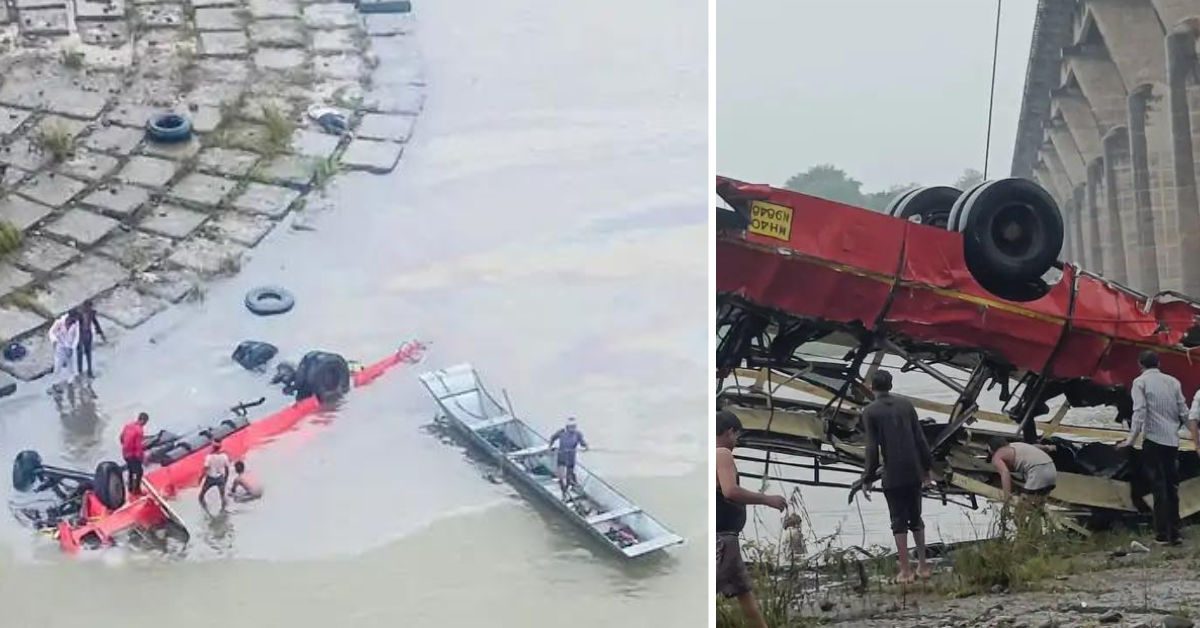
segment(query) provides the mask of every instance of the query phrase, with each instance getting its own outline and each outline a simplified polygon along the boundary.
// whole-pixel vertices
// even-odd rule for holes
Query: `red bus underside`
[[[86,536],[93,534],[103,543],[108,544],[114,536],[134,526],[151,529],[165,523],[168,518],[165,506],[149,491],[139,495],[129,495],[126,504],[115,511],[110,511],[90,492],[85,495],[83,514],[88,523],[77,528],[61,521],[58,530],[59,542],[64,551],[77,552]],[[309,397],[264,418],[255,421],[221,440],[222,450],[233,460],[240,460],[251,450],[290,430],[301,420],[317,411],[321,405],[315,397]],[[143,479],[165,498],[172,498],[181,490],[198,486],[202,478],[203,462],[208,450],[199,450],[179,459],[170,465],[149,470]],[[425,347],[417,341],[406,344],[397,352],[351,375],[356,388],[369,384],[397,364],[419,359]]]
[[[915,340],[987,352],[1017,367],[1064,379],[1088,378],[1101,385],[1129,385],[1138,374],[1137,355],[1148,347],[1159,351],[1163,370],[1179,378],[1189,399],[1200,386],[1200,369],[1178,343],[1197,320],[1198,310],[1185,300],[1141,299],[1116,284],[1066,266],[1060,279],[1042,299],[1024,303],[1008,302],[989,293],[975,281],[966,267],[961,234],[806,195],[718,177],[718,190],[727,201],[738,206],[758,201],[790,209],[771,220],[743,233],[718,235],[716,290],[799,317],[846,324],[861,323],[865,328]]]

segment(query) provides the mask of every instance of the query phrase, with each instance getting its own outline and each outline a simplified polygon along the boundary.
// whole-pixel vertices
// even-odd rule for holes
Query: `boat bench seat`
[[[620,518],[630,514],[641,512],[640,507],[628,506],[597,514],[587,518],[587,524],[592,525]]]
[[[673,534],[668,534],[662,537],[653,538],[631,546],[626,547],[621,550],[627,556],[634,557],[642,555],[655,550],[682,543],[683,539]]]
[[[515,418],[510,415],[503,415],[475,423],[470,424],[471,429],[476,432],[500,426],[510,422]]]
[[[550,450],[549,445],[541,445],[515,451],[509,452],[505,455],[511,460],[528,457],[542,454]]]

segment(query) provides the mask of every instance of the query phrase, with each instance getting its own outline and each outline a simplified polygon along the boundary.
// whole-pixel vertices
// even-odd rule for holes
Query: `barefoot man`
[[[570,501],[569,494],[571,488],[576,485],[575,469],[577,448],[589,449],[581,431],[577,429],[576,419],[572,417],[567,420],[566,426],[552,434],[549,440],[549,448],[554,449],[557,441],[556,467],[562,496],[564,502]]]
[[[766,505],[783,512],[787,502],[781,495],[768,495],[748,490],[740,486],[738,473],[732,452],[742,428],[740,421],[729,409],[717,412],[716,425],[717,514],[716,519],[716,585],[718,594],[737,599],[748,624],[755,628],[768,628],[753,593],[751,579],[740,552],[739,536],[746,522],[746,505]]]
[[[206,455],[203,462],[201,490],[199,496],[200,505],[208,512],[205,496],[210,489],[217,488],[220,499],[222,514],[227,508],[226,488],[230,465],[228,456],[223,452],[219,441],[214,441],[210,453]]]
[[[919,565],[917,575],[927,579],[932,573],[926,562],[924,531],[922,516],[922,485],[932,483],[932,458],[929,446],[921,429],[915,407],[908,401],[891,395],[892,377],[890,371],[878,370],[872,377],[872,387],[876,398],[863,410],[862,417],[867,432],[866,465],[862,479],[863,492],[868,495],[878,469],[880,452],[883,458],[883,478],[882,485],[889,511],[892,529],[899,556],[899,582],[907,583],[915,580],[909,558],[907,543],[908,532],[912,532],[917,549]]]

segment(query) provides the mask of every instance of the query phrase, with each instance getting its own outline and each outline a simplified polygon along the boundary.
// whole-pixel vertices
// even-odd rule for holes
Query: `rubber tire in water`
[[[261,316],[276,315],[288,312],[294,307],[295,301],[294,296],[287,290],[279,287],[265,286],[250,290],[245,297],[245,306],[253,313]]]
[[[175,113],[163,113],[151,116],[146,125],[147,133],[151,140],[162,143],[175,143],[187,141],[192,137],[192,124],[186,117]]]
[[[972,190],[968,201],[956,207],[957,229],[963,234],[965,258],[969,269],[980,283],[1001,283],[1028,284],[1036,282],[1053,266],[1061,250],[1065,231],[1061,214],[1049,192],[1027,179],[1011,178],[985,183]],[[1019,239],[1011,240],[1014,229]],[[1000,233],[1007,227],[1008,236]]]
[[[297,401],[314,395],[322,402],[330,401],[342,395],[349,390],[350,373],[348,364],[341,355],[323,352],[310,352],[301,361],[297,367],[294,382]]]
[[[947,186],[931,186],[912,190],[898,197],[889,207],[888,213],[893,216],[927,225],[946,229],[951,211],[957,199],[962,195],[962,191],[956,188]]]
[[[39,452],[29,450],[25,450],[18,453],[14,459],[12,476],[13,488],[18,491],[25,492],[32,488],[37,478],[37,474],[43,465]]]
[[[126,497],[126,489],[121,466],[114,462],[104,461],[97,465],[93,481],[93,492],[97,498],[103,505],[111,510],[115,510],[124,505]]]

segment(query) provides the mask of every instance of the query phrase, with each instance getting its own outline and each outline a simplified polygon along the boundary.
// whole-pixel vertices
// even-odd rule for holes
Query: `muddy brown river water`
[[[501,4],[474,0],[416,3],[430,97],[400,168],[390,176],[345,175],[329,189],[330,211],[305,210],[314,231],[279,229],[235,278],[210,286],[203,301],[178,308],[100,348],[95,397],[60,412],[37,385],[0,405],[0,461],[25,448],[39,448],[49,461],[86,467],[115,456],[119,426],[143,408],[155,427],[182,430],[215,418],[236,402],[268,394],[267,408],[285,403],[262,376],[243,371],[228,359],[234,345],[247,337],[274,342],[288,358],[323,347],[367,362],[415,336],[434,342],[423,369],[472,361],[493,388],[507,388],[518,413],[547,433],[572,413],[598,450],[582,461],[689,541],[665,555],[629,566],[593,549],[587,540],[505,486],[491,483],[460,449],[427,433],[435,410],[410,369],[398,371],[351,395],[343,406],[249,458],[268,495],[260,503],[238,508],[224,521],[208,522],[187,492],[177,504],[194,537],[186,556],[172,559],[111,549],[71,561],[6,517],[0,525],[0,626],[257,626],[525,626],[702,625],[708,613],[707,354],[706,10],[703,3],[663,0],[615,5],[524,0]],[[246,289],[275,282],[294,290],[299,305],[285,317],[255,318],[240,303]]]

